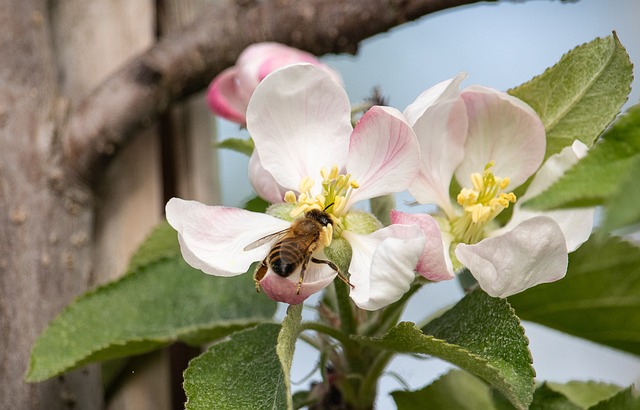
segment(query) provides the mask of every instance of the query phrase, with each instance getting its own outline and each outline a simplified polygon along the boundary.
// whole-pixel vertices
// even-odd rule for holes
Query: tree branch
[[[64,167],[71,176],[91,185],[97,181],[112,156],[137,130],[152,123],[154,116],[167,108],[170,104],[206,87],[213,76],[234,63],[240,52],[251,43],[265,41],[277,41],[319,55],[330,53],[356,53],[359,41],[430,13],[457,6],[473,3],[481,0],[315,0],[219,0],[204,7],[199,18],[181,31],[167,36],[129,63],[103,83],[72,112],[66,132],[63,136]]]

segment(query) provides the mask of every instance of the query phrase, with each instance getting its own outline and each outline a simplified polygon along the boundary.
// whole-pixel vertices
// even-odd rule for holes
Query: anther
[[[303,193],[307,192],[312,188],[315,183],[309,176],[304,176],[306,177],[303,177],[299,185],[299,192]]]
[[[287,191],[284,196],[284,198],[285,202],[293,204],[294,203],[296,203],[297,199],[295,193],[292,191]]]

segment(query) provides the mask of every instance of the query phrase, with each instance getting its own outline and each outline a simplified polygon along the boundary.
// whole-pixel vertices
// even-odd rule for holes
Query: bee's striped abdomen
[[[298,268],[303,261],[306,253],[306,248],[302,247],[299,241],[289,240],[289,238],[284,238],[274,245],[269,255],[269,264],[272,270],[277,274],[283,277],[288,277]]]

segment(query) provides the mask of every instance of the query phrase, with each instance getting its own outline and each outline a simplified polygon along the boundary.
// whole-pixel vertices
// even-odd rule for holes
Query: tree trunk
[[[0,72],[0,206],[2,210],[0,225],[0,360],[0,409],[29,409],[100,408],[102,402],[98,367],[94,366],[42,383],[28,385],[21,378],[26,372],[31,347],[36,337],[56,313],[91,285],[91,243],[93,236],[93,198],[88,190],[62,179],[59,167],[60,154],[57,137],[59,121],[65,115],[66,103],[58,97],[56,65],[51,40],[48,9],[45,0],[4,1],[0,5],[0,51],[3,66]]]

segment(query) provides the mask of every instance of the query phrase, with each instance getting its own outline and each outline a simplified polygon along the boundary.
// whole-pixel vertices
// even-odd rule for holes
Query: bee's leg
[[[260,282],[266,274],[268,269],[264,259],[256,268],[253,276],[256,288],[256,292],[260,294]]]
[[[309,262],[311,260],[316,259],[311,257],[312,253],[310,252],[309,252],[303,261],[302,266],[301,264],[300,277],[297,286],[296,294],[300,294],[301,287],[306,269]]]
[[[311,258],[311,261],[318,264],[322,263],[327,265],[337,272],[338,276],[341,280],[352,288],[354,288],[354,285],[349,282],[348,278],[347,278],[342,274],[337,266],[332,262],[328,260],[323,260],[315,258]]]

